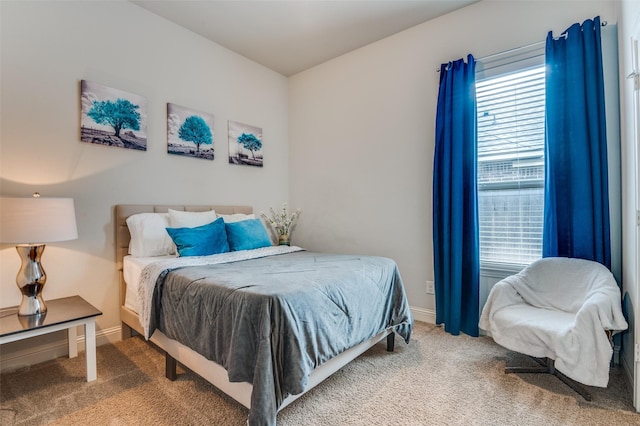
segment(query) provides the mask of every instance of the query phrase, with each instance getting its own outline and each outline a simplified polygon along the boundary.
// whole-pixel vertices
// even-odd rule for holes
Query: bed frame
[[[145,335],[137,313],[125,306],[126,284],[123,277],[123,259],[128,253],[130,235],[126,220],[129,216],[139,213],[163,213],[169,209],[187,211],[204,211],[214,209],[218,214],[253,213],[252,207],[239,205],[136,205],[115,205],[116,241],[116,264],[119,272],[122,333],[123,340],[137,334]],[[178,362],[199,375],[248,409],[251,409],[251,400],[252,384],[245,382],[229,382],[226,370],[218,364],[209,360],[186,346],[168,337],[157,329],[149,339],[165,352],[165,374],[168,379],[175,380],[177,376],[176,367]],[[386,337],[388,351],[393,351],[395,333],[389,328],[377,335],[347,350],[313,370],[310,376],[307,389],[301,394],[291,395],[284,400],[280,410],[285,407]]]

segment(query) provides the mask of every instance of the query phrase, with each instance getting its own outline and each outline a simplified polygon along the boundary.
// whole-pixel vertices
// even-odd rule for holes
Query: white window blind
[[[532,58],[528,58],[518,66],[518,60],[493,69],[487,77],[487,66],[477,74],[476,89],[478,120],[478,174],[480,241],[480,259],[483,267],[492,267],[526,265],[541,257],[544,195],[544,115],[545,93],[543,59],[537,59],[538,65],[532,65]]]

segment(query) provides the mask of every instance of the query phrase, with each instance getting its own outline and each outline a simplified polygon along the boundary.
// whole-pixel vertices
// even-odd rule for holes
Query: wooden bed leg
[[[393,352],[394,350],[395,336],[395,332],[392,331],[388,336],[387,334],[387,351],[389,352]]]
[[[175,358],[174,358],[166,352],[165,353],[165,377],[171,381],[175,381],[177,377],[177,363]]]
[[[122,324],[121,322],[121,336],[122,340],[124,340],[133,337],[134,333],[132,328],[127,325],[123,322]]]

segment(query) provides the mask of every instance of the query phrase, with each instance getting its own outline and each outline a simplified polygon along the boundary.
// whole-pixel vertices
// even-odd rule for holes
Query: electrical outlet
[[[434,281],[428,280],[426,282],[426,293],[429,294],[435,294],[434,283]]]

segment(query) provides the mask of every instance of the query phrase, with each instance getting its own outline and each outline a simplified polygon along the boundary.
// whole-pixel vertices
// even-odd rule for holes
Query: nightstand
[[[18,306],[0,309],[0,344],[4,344],[66,329],[68,330],[69,358],[77,357],[77,326],[83,325],[85,330],[85,345],[86,359],[87,381],[93,381],[97,378],[96,353],[95,318],[103,313],[79,296],[70,297],[51,300],[46,300],[47,310],[45,315],[17,316]]]

